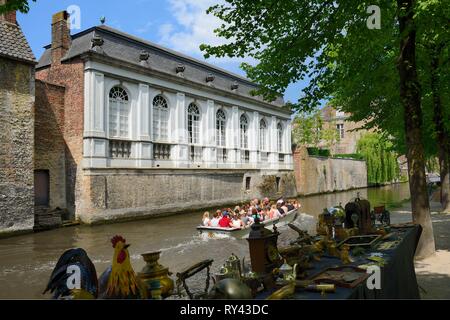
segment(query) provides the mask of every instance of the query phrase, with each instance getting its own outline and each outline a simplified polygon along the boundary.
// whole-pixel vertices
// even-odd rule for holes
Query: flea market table
[[[367,259],[370,255],[370,253],[379,252],[383,253],[384,265],[380,267],[381,273],[381,284],[380,289],[369,289],[365,281],[352,288],[347,288],[336,286],[336,291],[332,293],[321,294],[320,292],[313,292],[301,290],[297,290],[291,299],[420,299],[419,291],[414,266],[414,257],[416,249],[422,230],[421,225],[412,225],[396,228],[392,227],[390,241],[397,241],[397,245],[391,249],[380,250],[378,246],[383,242],[379,242],[373,249],[365,251],[364,255],[354,258],[354,262],[348,265],[357,266],[373,262]],[[309,275],[316,274],[329,267],[334,267],[343,266],[339,258],[324,255],[319,261],[315,262],[312,269],[307,271]],[[260,294],[257,298],[264,299],[274,291],[270,292],[265,292]]]

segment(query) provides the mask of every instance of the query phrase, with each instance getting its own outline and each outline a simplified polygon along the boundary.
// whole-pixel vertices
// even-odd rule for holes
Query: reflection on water
[[[122,234],[130,245],[130,252],[134,269],[139,272],[144,266],[140,253],[161,250],[161,263],[175,273],[201,260],[210,258],[214,259],[214,269],[218,268],[230,254],[234,253],[240,257],[248,256],[248,245],[246,240],[226,239],[203,239],[198,236],[195,229],[201,219],[201,213],[195,212],[186,214],[152,219],[148,220],[113,224],[90,227],[86,226],[77,226],[21,236],[0,240],[0,298],[49,298],[41,294],[55,265],[58,258],[67,249],[77,247],[84,248],[95,265],[99,275],[110,264],[113,250],[109,239],[116,234]],[[323,209],[340,203],[344,205],[360,192],[360,196],[369,199],[372,205],[385,204],[389,206],[399,201],[409,198],[409,191],[407,183],[391,186],[307,197],[299,199],[302,205],[302,212],[317,216]],[[291,230],[280,228],[282,239],[289,236]]]

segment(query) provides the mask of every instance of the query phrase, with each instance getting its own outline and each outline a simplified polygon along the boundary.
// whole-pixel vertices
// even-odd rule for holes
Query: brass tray
[[[377,241],[381,238],[381,235],[362,235],[358,236],[353,236],[349,237],[338,244],[338,247],[340,247],[344,244],[348,245],[350,247],[358,247],[356,246],[363,247],[370,247]]]

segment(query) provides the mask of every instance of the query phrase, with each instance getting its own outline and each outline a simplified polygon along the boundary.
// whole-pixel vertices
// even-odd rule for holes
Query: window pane
[[[112,137],[122,137],[127,138],[129,132],[128,127],[129,123],[128,121],[130,109],[129,98],[127,92],[123,88],[116,86],[111,89],[109,95],[109,135]]]

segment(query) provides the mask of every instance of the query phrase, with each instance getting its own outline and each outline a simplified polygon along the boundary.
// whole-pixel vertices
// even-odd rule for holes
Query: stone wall
[[[35,120],[35,161],[34,166],[35,170],[49,170],[50,186],[49,209],[54,209],[58,207],[62,209],[66,207],[65,163],[65,143],[63,135],[64,125],[64,97],[65,91],[64,87],[59,86],[47,83],[37,80],[36,85]]]
[[[7,59],[0,57],[0,233],[8,233],[32,230],[34,223],[34,195],[33,186],[34,182],[33,165],[33,155],[34,135],[33,131],[34,121],[33,111],[34,97],[34,66]]]
[[[154,169],[137,170],[123,169],[98,169],[94,170],[86,170],[83,179],[83,196],[77,209],[78,217],[82,222],[90,224],[114,220],[134,219],[209,208],[217,206],[240,204],[256,197],[270,196],[271,198],[296,196],[295,181],[292,171],[280,172],[276,173],[244,170],[192,170],[180,169],[176,170]],[[246,178],[250,177],[250,189],[246,190]],[[275,184],[279,177],[279,186]]]
[[[306,148],[298,148],[294,154],[294,167],[297,189],[299,195],[305,195],[338,191],[367,187],[367,170],[365,161],[349,159],[339,159],[313,156],[309,156]]]

